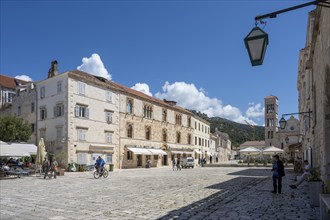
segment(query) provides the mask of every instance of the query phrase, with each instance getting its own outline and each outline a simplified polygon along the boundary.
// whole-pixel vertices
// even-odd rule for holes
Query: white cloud
[[[252,118],[259,118],[263,116],[264,116],[264,110],[266,109],[262,108],[262,107],[260,103],[259,103],[255,105],[254,104],[253,102],[252,106],[249,107],[246,112],[246,116]]]
[[[109,80],[111,80],[112,76],[111,75],[107,70],[104,65],[100,57],[97,53],[93,53],[90,58],[85,57],[82,59],[82,63],[81,65],[77,67],[77,69],[94,75],[103,77]]]
[[[146,83],[137,83],[132,87],[130,88],[141,92],[147,95],[152,96],[152,92],[151,94],[149,87]]]
[[[163,87],[162,86],[163,92],[161,93],[159,92],[155,94],[155,97],[162,99],[166,99],[170,100],[177,101],[177,104],[185,108],[194,110],[199,111],[206,114],[210,117],[218,116],[237,122],[246,124],[245,120],[252,124],[256,124],[253,120],[243,115],[241,111],[238,108],[231,105],[223,105],[222,101],[216,98],[211,98],[205,95],[206,93],[204,89],[197,89],[194,84],[190,84],[183,82],[176,82],[172,84],[166,81]]]
[[[26,75],[18,75],[13,78],[19,79],[25,81],[33,81],[32,78]]]

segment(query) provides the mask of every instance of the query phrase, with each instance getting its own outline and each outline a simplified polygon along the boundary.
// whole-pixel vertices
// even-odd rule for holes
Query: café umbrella
[[[268,147],[263,150],[263,154],[273,154],[284,153],[284,150],[273,146],[269,146],[271,147]]]
[[[38,165],[42,165],[44,159],[46,155],[46,151],[44,142],[43,138],[40,138],[38,145],[37,151],[36,164]]]

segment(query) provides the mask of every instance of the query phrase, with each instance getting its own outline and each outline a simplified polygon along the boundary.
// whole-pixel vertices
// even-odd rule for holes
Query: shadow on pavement
[[[227,175],[244,176],[271,176],[272,174],[271,170],[270,168],[266,169],[267,168],[263,169],[259,169],[249,168],[251,169],[247,169],[235,172],[229,173]]]
[[[220,183],[208,186],[206,188],[219,190],[219,191],[201,200],[194,202],[187,206],[182,207],[182,208],[170,211],[168,214],[157,219],[188,219],[192,218],[197,219],[211,218],[212,213],[218,211],[227,204],[237,201],[244,197],[243,193],[253,187],[257,187],[258,184],[268,178],[264,177],[246,177],[238,177],[225,182]],[[222,211],[225,212],[225,210]]]

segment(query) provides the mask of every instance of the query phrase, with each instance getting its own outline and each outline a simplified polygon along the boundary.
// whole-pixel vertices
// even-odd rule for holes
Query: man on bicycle
[[[95,165],[99,173],[100,171],[100,173],[103,172],[103,169],[105,165],[105,161],[103,160],[101,156],[99,156],[96,161]]]

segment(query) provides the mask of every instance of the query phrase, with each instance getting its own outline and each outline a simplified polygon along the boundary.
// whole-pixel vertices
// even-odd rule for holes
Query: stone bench
[[[320,194],[320,209],[321,219],[323,220],[330,219],[330,194]]]

